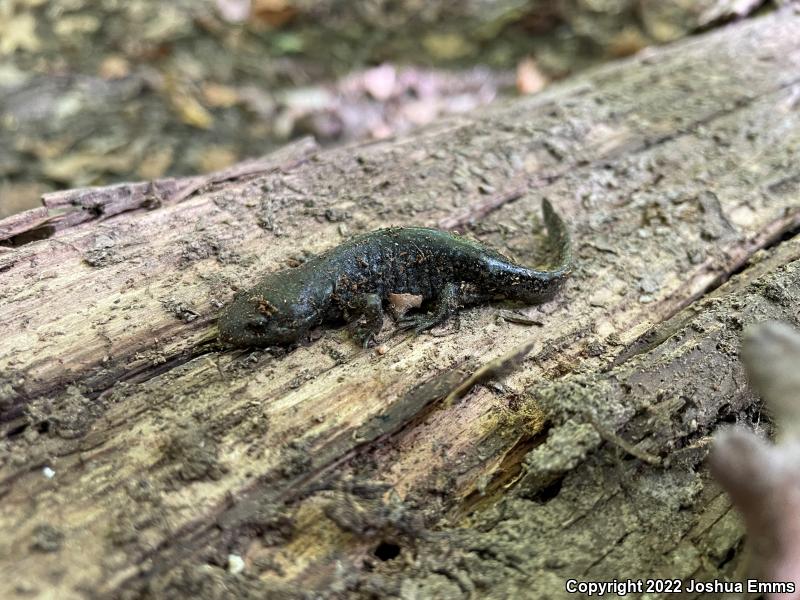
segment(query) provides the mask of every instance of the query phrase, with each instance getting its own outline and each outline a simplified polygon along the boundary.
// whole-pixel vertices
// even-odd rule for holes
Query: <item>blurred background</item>
[[[774,4],[758,0],[175,0],[0,0],[0,218],[39,205],[41,193],[58,189],[215,171],[245,158],[262,155],[292,139],[311,134],[323,145],[383,138],[514,95],[534,93],[580,70],[771,8]]]

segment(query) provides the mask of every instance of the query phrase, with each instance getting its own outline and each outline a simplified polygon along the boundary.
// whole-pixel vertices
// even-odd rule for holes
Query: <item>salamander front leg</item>
[[[356,319],[353,323],[352,336],[362,347],[367,348],[381,330],[383,322],[383,312],[381,299],[379,295],[375,294],[364,294],[358,298],[353,309],[353,313],[358,315]]]
[[[418,333],[424,331],[442,323],[451,315],[457,312],[461,304],[461,293],[460,286],[455,283],[447,283],[441,291],[436,299],[432,313],[417,314],[402,318],[398,320],[398,325],[400,329],[413,329]]]

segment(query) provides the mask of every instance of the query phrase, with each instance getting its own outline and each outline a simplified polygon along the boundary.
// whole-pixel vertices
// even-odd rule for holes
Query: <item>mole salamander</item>
[[[397,319],[400,328],[422,331],[440,324],[460,308],[494,300],[513,300],[536,304],[551,298],[569,275],[571,267],[570,237],[565,224],[545,198],[542,208],[549,239],[557,251],[558,261],[554,270],[540,271],[522,266],[487,246],[459,235],[431,228],[413,227],[387,228],[360,235],[308,260],[298,267],[267,274],[253,289],[237,292],[232,303],[221,312],[218,321],[218,337],[223,344],[242,347],[288,345],[307,335],[310,330],[324,323],[346,322],[354,323],[354,338],[366,348],[383,325],[383,305],[391,294],[410,294],[419,296],[433,308],[430,312],[414,314]]]

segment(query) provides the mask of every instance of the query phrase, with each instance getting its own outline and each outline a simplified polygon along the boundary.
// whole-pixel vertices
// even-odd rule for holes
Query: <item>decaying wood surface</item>
[[[451,120],[408,138],[326,151],[299,144],[232,175],[64,194],[35,213],[0,224],[9,245],[0,249],[0,532],[0,597],[295,598],[314,590],[318,597],[560,597],[566,579],[705,578],[742,575],[742,525],[703,465],[709,433],[734,420],[767,427],[737,359],[739,340],[746,324],[768,318],[800,322],[800,172],[800,15],[787,10],[634,58],[474,117]],[[575,242],[576,272],[558,299],[538,308],[483,307],[463,312],[460,320],[415,338],[385,326],[378,351],[357,348],[344,330],[324,330],[294,351],[222,351],[205,344],[218,310],[238,288],[359,231],[387,225],[452,223],[529,264],[543,261],[540,198],[547,197],[569,221]],[[533,342],[533,349],[494,379],[483,379],[452,403],[441,402],[482,366]]]

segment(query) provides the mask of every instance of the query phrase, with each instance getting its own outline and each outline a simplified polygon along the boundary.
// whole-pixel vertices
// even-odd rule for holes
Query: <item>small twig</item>
[[[597,422],[592,417],[588,417],[588,421],[603,439],[619,447],[629,454],[648,464],[655,466],[660,466],[663,462],[661,458],[645,451],[632,444]]]
[[[508,322],[531,326],[542,326],[545,324],[540,320],[532,319],[510,311],[499,311],[499,317]]]
[[[443,401],[443,405],[448,408],[452,405],[454,401],[464,396],[472,387],[489,379],[506,374],[512,370],[514,366],[520,363],[536,344],[537,340],[532,340],[521,345],[507,354],[497,358],[483,365],[476,371],[449,393]]]
[[[438,224],[439,228],[446,230],[458,229],[468,224],[482,219],[491,212],[507,203],[521,198],[525,193],[527,186],[522,185],[513,188],[494,195],[487,199],[469,206],[455,215],[441,219]]]
[[[9,216],[4,219],[0,219],[0,240],[9,239],[21,233],[32,230],[45,224],[52,218],[45,207],[37,207],[39,208],[30,209],[20,213]]]

